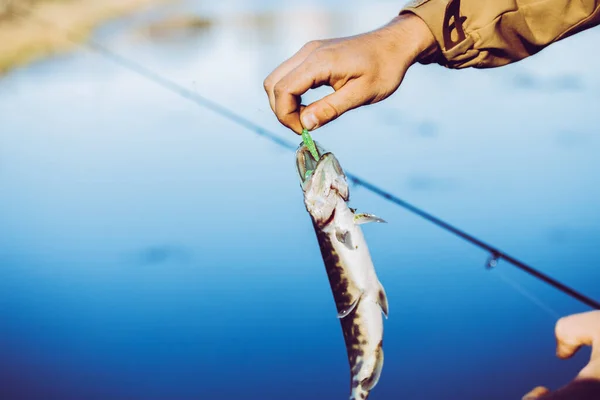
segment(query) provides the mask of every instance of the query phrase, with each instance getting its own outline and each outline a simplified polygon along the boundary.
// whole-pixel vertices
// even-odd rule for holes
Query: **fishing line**
[[[209,109],[218,114],[288,150],[295,151],[297,146],[259,125],[221,105],[170,80],[134,61],[120,55],[101,44],[91,39],[82,43],[74,39],[74,35],[67,29],[58,26],[52,22],[38,16],[29,8],[30,12],[27,16],[34,16],[38,23],[45,25],[62,32],[75,45],[89,49],[101,55],[119,65],[151,81],[169,91],[202,107]],[[594,309],[600,309],[600,303],[586,296],[541,272],[495,247],[405,201],[389,192],[352,173],[346,172],[347,178],[353,183],[388,201],[413,213],[445,230],[486,251],[490,254],[489,265],[501,259],[529,274],[571,297]],[[11,11],[16,14],[16,10]]]
[[[496,276],[504,283],[536,305],[545,313],[555,320],[559,320],[560,316],[554,309],[546,304],[540,299],[521,285],[520,285],[515,281],[510,278],[501,271],[498,270],[491,273],[498,275]]]

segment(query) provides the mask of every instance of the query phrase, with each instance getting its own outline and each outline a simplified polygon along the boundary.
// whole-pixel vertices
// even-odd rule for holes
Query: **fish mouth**
[[[304,202],[306,207],[314,222],[320,227],[324,226],[331,222],[333,216],[340,199],[346,202],[349,200],[349,189],[345,175],[337,159],[334,154],[323,149],[316,141],[315,144],[319,159],[315,160],[311,153],[304,143],[300,144],[296,152],[296,158],[297,170],[300,181],[300,185],[304,194]]]
[[[296,157],[297,171],[299,175],[300,182],[304,185],[311,177],[313,173],[316,169],[319,162],[327,152],[325,149],[324,149],[315,141],[314,143],[320,160],[315,160],[307,146],[303,143],[300,144],[296,151]]]
[[[300,179],[301,187],[304,192],[311,191],[313,197],[317,194],[321,195],[329,193],[329,189],[333,189],[346,201],[348,201],[349,195],[348,187],[345,174],[342,168],[334,154],[326,150],[314,141],[319,160],[315,160],[310,151],[302,142],[296,152],[296,157],[297,171]]]

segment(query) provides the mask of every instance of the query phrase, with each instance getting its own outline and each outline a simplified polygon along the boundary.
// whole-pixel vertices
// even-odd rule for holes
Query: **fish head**
[[[296,151],[296,163],[302,189],[304,193],[304,199],[307,210],[318,225],[324,225],[331,220],[336,208],[340,201],[345,202],[349,201],[349,188],[345,174],[336,157],[331,152],[327,152],[316,141],[315,144],[319,157],[318,161],[314,159],[309,150],[304,144],[301,144]]]

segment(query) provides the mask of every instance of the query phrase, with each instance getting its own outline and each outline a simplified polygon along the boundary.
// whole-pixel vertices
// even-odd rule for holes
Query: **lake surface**
[[[0,81],[0,397],[4,399],[345,399],[348,393],[349,374],[342,334],[310,219],[305,210],[291,152],[93,52],[81,49],[15,71]],[[315,132],[314,138],[336,154],[343,167],[494,245],[588,295],[600,300],[600,176],[598,104],[600,100],[599,28],[558,43],[528,60],[500,69],[451,71],[438,66],[412,67],[399,91],[385,102],[360,109]],[[556,318],[588,308],[501,261],[495,270],[486,270],[487,253],[357,186],[351,189],[352,206],[381,216],[390,223],[364,227],[376,269],[389,297],[390,315],[385,324],[385,367],[371,399],[518,399],[537,384],[557,388],[569,381],[586,362],[588,348],[569,361],[555,359],[553,329]],[[386,23],[401,7],[393,1],[276,2],[223,0],[216,4],[189,2],[162,7],[104,25],[94,37],[110,49],[298,144],[300,139],[282,127],[271,112],[261,84],[266,75],[308,40],[361,33]],[[194,13],[214,20],[209,28],[169,37],[151,38],[142,30],[147,23],[166,16]],[[319,89],[308,95],[306,102],[326,92]]]

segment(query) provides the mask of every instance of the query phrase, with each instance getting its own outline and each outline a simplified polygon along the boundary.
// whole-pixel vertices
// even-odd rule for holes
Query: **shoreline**
[[[30,6],[22,7],[16,4],[10,5],[15,11],[0,16],[0,79],[9,72],[16,69],[56,54],[68,52],[76,48],[78,43],[86,41],[97,27],[111,20],[129,15],[143,10],[154,5],[165,3],[173,0],[104,0],[100,2],[96,0],[69,0],[63,1],[45,0],[36,2]],[[48,20],[53,26],[43,23]]]

